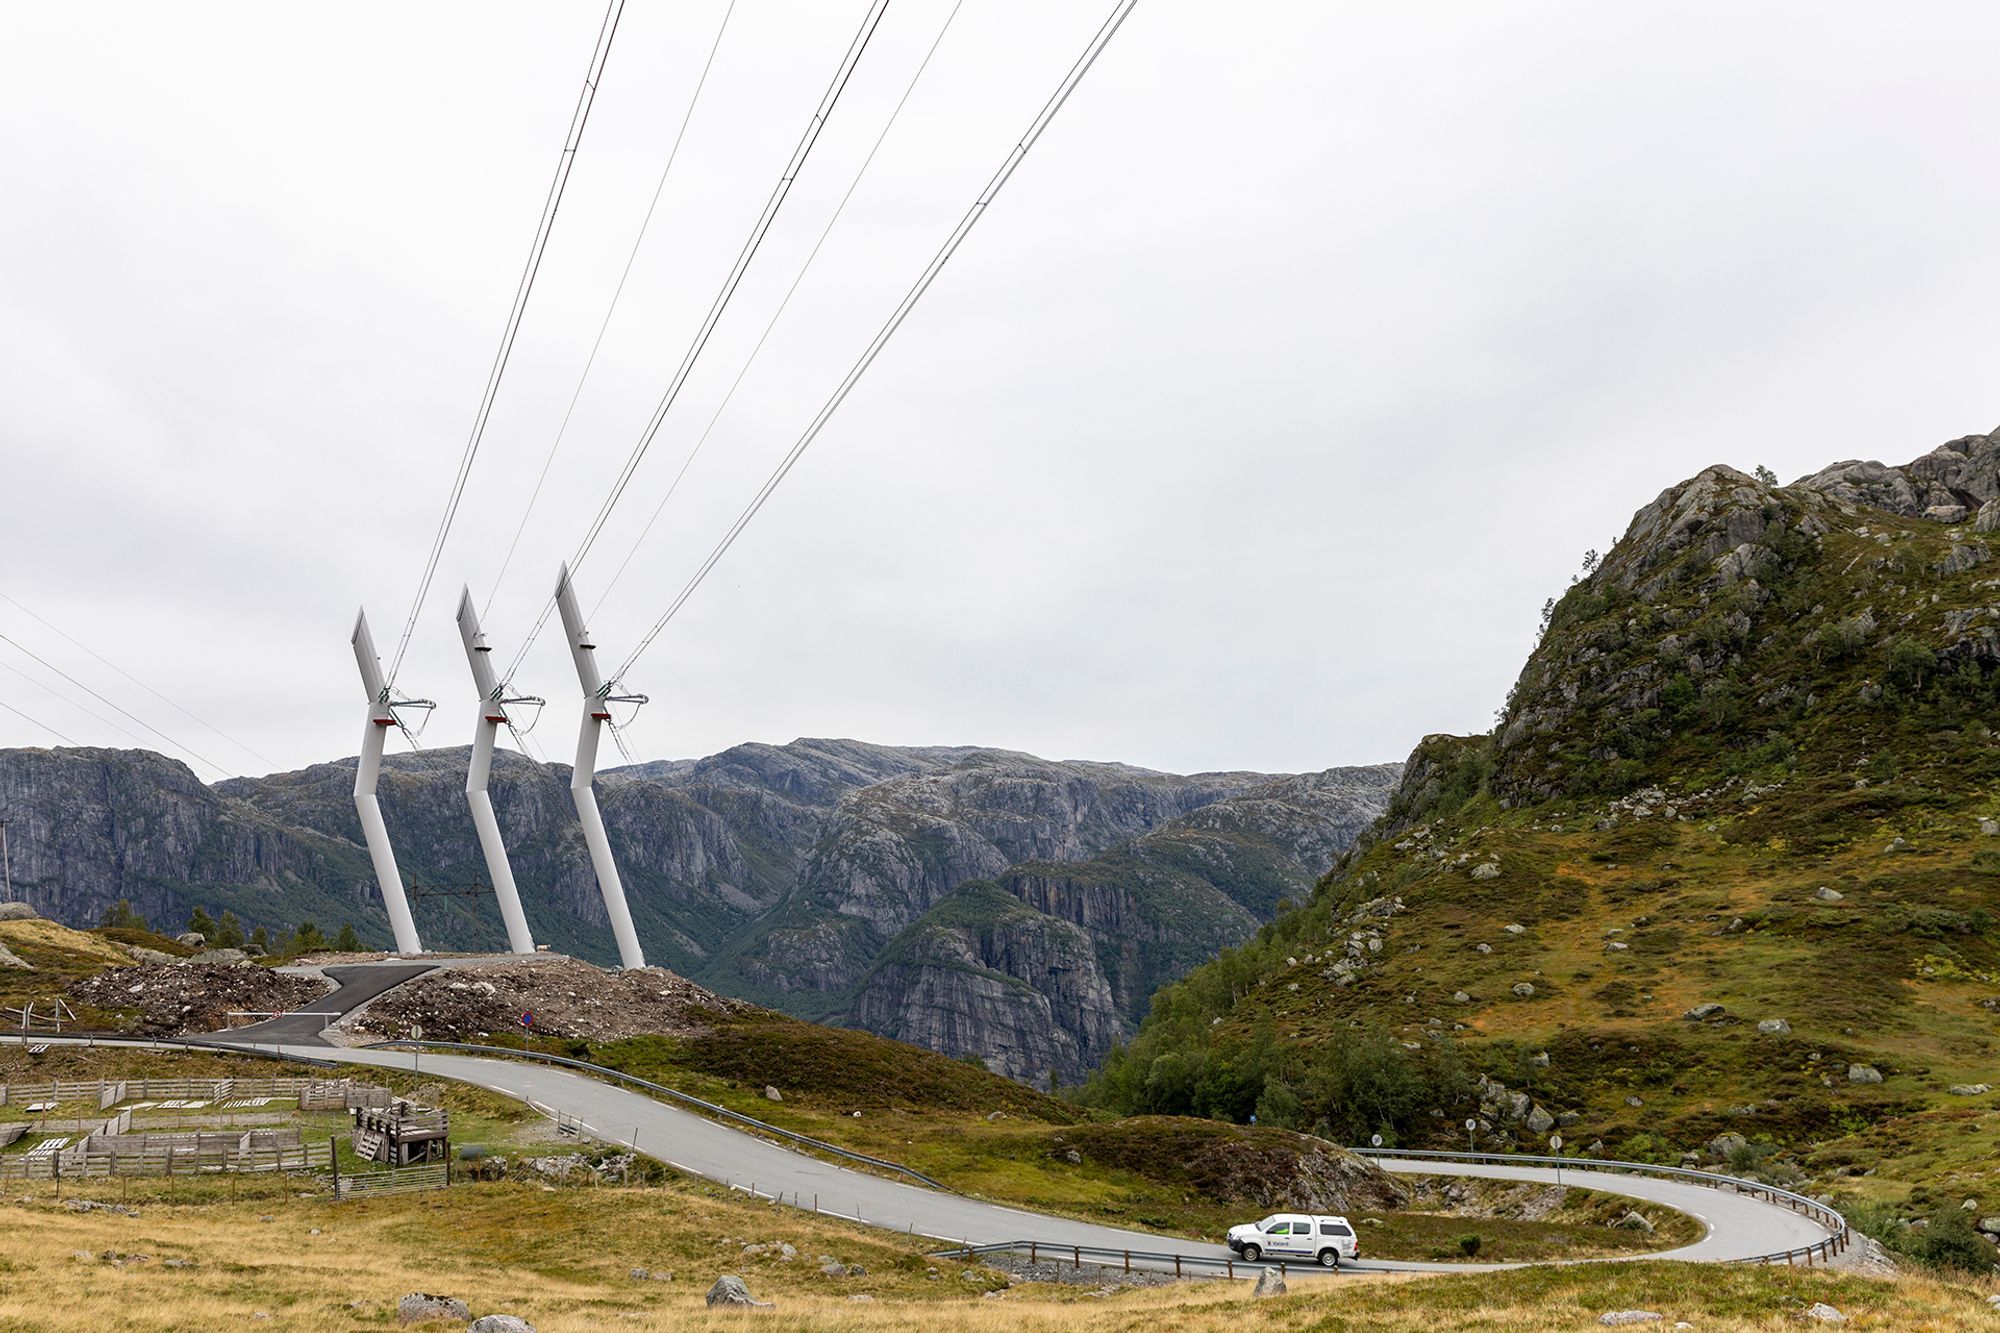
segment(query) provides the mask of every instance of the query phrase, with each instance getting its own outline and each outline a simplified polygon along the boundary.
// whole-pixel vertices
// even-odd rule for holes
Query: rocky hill
[[[842,740],[801,740],[785,746],[747,744],[705,759],[642,765],[602,775],[598,792],[649,958],[723,992],[822,1020],[853,1021],[953,1055],[976,1054],[1012,1077],[1078,1079],[1137,1020],[1152,989],[1227,945],[1248,938],[1286,896],[1300,897],[1385,805],[1399,770],[1393,765],[1282,777],[1244,772],[1182,776],[969,747],[892,748]],[[387,941],[352,805],[353,760],[205,787],[181,764],[143,751],[0,750],[0,807],[10,811],[16,890],[49,916],[84,925],[122,898],[155,921],[180,925],[196,905],[274,928],[310,919],[328,933],[347,923],[378,945]],[[609,960],[608,929],[567,790],[568,768],[500,754],[491,789],[537,938],[581,957]],[[482,884],[486,873],[463,801],[463,749],[394,757],[385,765],[381,798],[404,873],[425,893]],[[505,947],[491,900],[439,892],[414,903],[427,943],[440,949]]]
[[[1848,462],[1788,485],[1714,466],[1640,509],[1622,540],[1559,598],[1491,736],[1427,738],[1411,758],[1387,815],[1296,911],[1159,994],[1139,1037],[1112,1057],[1093,1095],[1121,1109],[1201,1114],[1462,1144],[1467,1113],[1488,1142],[1527,1146],[1559,1127],[1574,1146],[1673,1160],[1686,1153],[1749,1167],[1772,1153],[1817,1182],[1864,1173],[1882,1196],[1972,1183],[1957,1136],[2000,1127],[1989,1085],[2000,1085],[2000,622],[2000,435],[1959,439],[1904,467]]]

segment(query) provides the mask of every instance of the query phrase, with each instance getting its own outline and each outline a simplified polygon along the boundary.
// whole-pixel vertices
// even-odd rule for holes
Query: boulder
[[[780,1091],[774,1086],[767,1085],[762,1092],[765,1099],[774,1102],[783,1102],[783,1097]]]
[[[1982,533],[2000,531],[2000,498],[1994,498],[1984,502],[1975,514],[1974,523],[1975,531]]]
[[[1686,1020],[1695,1021],[1702,1021],[1726,1012],[1724,1006],[1719,1003],[1711,1002],[1704,1002],[1689,1009],[1683,1016]]]
[[[1709,1141],[1706,1147],[1709,1154],[1718,1160],[1726,1159],[1734,1152],[1747,1147],[1747,1140],[1743,1135],[1731,1132],[1719,1135]]]
[[[1815,890],[1814,896],[1818,901],[1829,903],[1837,903],[1844,900],[1844,894],[1830,887],[1823,886]]]
[[[671,1282],[675,1275],[669,1270],[652,1270],[642,1267],[633,1267],[628,1274],[635,1281]]]
[[[1517,923],[1511,923],[1503,927],[1504,932],[1510,935],[1518,936],[1525,933],[1525,927]]]
[[[0,922],[37,919],[38,914],[33,907],[24,902],[0,902]]]
[[[1474,867],[1471,872],[1471,878],[1478,881],[1483,881],[1495,879],[1500,875],[1500,868],[1497,863],[1485,862]]]
[[[198,932],[189,931],[178,934],[175,938],[177,943],[187,947],[199,949],[205,946],[207,942],[205,936]]]
[[[1530,983],[1524,981],[1511,986],[1511,993],[1518,998],[1532,998],[1535,993],[1535,987]]]
[[[820,1271],[822,1275],[835,1278],[844,1278],[850,1275],[850,1271],[847,1266],[831,1256],[820,1256]]]
[[[463,1324],[471,1320],[470,1308],[464,1301],[452,1297],[423,1293],[411,1293],[399,1298],[397,1309],[399,1323],[414,1323],[448,1319]]]
[[[2000,820],[1989,818],[1982,818],[1979,822],[1980,833],[1984,836],[2000,836]]]
[[[1286,1293],[1288,1284],[1276,1268],[1265,1268],[1261,1272],[1254,1289],[1254,1296],[1259,1297],[1279,1296]]]
[[[1992,1235],[2000,1235],[2000,1216],[1981,1218],[1977,1224],[1977,1229],[1984,1233]]]
[[[1864,1064],[1849,1064],[1846,1077],[1851,1084],[1880,1084],[1883,1080],[1883,1076],[1879,1070],[1872,1066]]]
[[[1538,1135],[1545,1134],[1555,1126],[1555,1118],[1540,1105],[1532,1105],[1526,1120],[1527,1127],[1531,1133]]]
[[[30,971],[34,970],[32,966],[13,952],[4,942],[0,942],[0,968],[7,968]]]
[[[1951,1086],[1949,1090],[1951,1095],[1962,1096],[1977,1096],[1985,1094],[1992,1090],[1991,1085],[1983,1083],[1976,1084],[1963,1084]]]
[[[1466,992],[1461,990],[1453,992],[1452,999],[1454,1003],[1462,1004],[1469,1003],[1472,997]]]
[[[181,961],[179,957],[157,950],[142,946],[125,945],[124,950],[135,962],[158,966],[168,966],[176,964]]]
[[[199,965],[231,965],[249,962],[249,954],[243,950],[235,948],[208,949],[193,956],[188,962]]]
[[[756,1301],[751,1295],[742,1279],[734,1275],[721,1275],[706,1293],[706,1303],[709,1308],[774,1308],[772,1303]]]
[[[1815,1303],[1803,1312],[1803,1318],[1810,1321],[1834,1324],[1843,1324],[1849,1321],[1840,1310],[1824,1303]]]
[[[468,1333],[536,1333],[535,1326],[518,1316],[502,1314],[495,1314],[481,1317],[470,1324]]]
[[[1792,1030],[1788,1021],[1781,1018],[1773,1018],[1758,1021],[1757,1030],[1761,1033],[1767,1035],[1790,1035]]]
[[[1657,1312],[1638,1310],[1626,1310],[1606,1313],[1599,1317],[1599,1324],[1605,1326],[1617,1326],[1659,1322],[1663,1321],[1664,1316]]]

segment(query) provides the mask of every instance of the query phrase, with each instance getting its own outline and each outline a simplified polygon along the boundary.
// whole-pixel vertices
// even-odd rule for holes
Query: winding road
[[[973,1246],[1032,1239],[1047,1244],[1178,1254],[1185,1258],[1228,1259],[1226,1248],[1038,1213],[922,1187],[834,1165],[583,1073],[504,1058],[333,1046],[321,1035],[328,1024],[429,968],[419,963],[328,968],[338,988],[303,1011],[205,1039],[204,1043],[312,1059],[411,1070],[477,1085],[577,1121],[591,1137],[652,1156],[683,1172],[866,1224]],[[1719,1262],[1741,1260],[1823,1242],[1831,1233],[1823,1224],[1765,1199],[1679,1180],[1565,1166],[1560,1181],[1675,1209],[1704,1222],[1707,1234],[1689,1246],[1641,1257]],[[1557,1183],[1557,1173],[1548,1167],[1379,1157],[1377,1163],[1390,1172]],[[1479,1266],[1370,1259],[1363,1250],[1365,1271],[1464,1272]]]

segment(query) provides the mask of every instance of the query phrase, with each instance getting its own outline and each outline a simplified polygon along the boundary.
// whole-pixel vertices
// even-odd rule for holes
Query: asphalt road
[[[394,963],[327,967],[323,973],[337,988],[302,1010],[224,1033],[231,1042],[261,1047],[280,1044],[327,1046],[323,1032],[333,1021],[359,1008],[389,990],[434,969],[433,963]]]
[[[1040,1214],[932,1190],[839,1167],[577,1072],[512,1060],[437,1053],[279,1045],[281,1053],[374,1066],[408,1069],[467,1082],[579,1119],[588,1134],[609,1143],[637,1149],[684,1172],[864,1223],[953,1242],[980,1244],[1026,1240],[1215,1258],[1229,1258],[1226,1248]],[[1562,1181],[1688,1212],[1706,1224],[1709,1234],[1691,1246],[1647,1257],[1716,1261],[1736,1259],[1817,1243],[1828,1236],[1825,1228],[1781,1206],[1680,1181],[1564,1168]],[[1379,1164],[1393,1172],[1555,1182],[1553,1169],[1382,1159]],[[1465,1271],[1474,1265],[1372,1260],[1365,1253],[1361,1267],[1373,1271]]]
[[[260,1052],[422,1072],[480,1086],[580,1121],[586,1133],[607,1143],[636,1149],[684,1172],[824,1213],[947,1242],[977,1245],[1023,1240],[1218,1259],[1230,1258],[1227,1248],[1041,1214],[929,1189],[833,1165],[583,1073],[503,1058],[330,1046],[321,1034],[329,1023],[428,969],[430,964],[400,963],[328,968],[337,989],[296,1014],[206,1038],[205,1044],[251,1046]],[[1690,1246],[1645,1257],[1727,1262],[1816,1243],[1829,1235],[1823,1226],[1776,1204],[1682,1181],[1565,1167],[1560,1181],[1686,1212],[1704,1223],[1708,1234]],[[1380,1158],[1377,1164],[1392,1172],[1556,1183],[1553,1168]],[[1461,1272],[1488,1266],[1369,1259],[1364,1235],[1361,1268],[1368,1271]]]

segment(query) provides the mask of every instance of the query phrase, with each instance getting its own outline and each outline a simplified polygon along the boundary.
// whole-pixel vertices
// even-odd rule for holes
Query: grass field
[[[921,1328],[945,1331],[1131,1329],[1237,1330],[1246,1324],[1320,1330],[1585,1329],[1604,1311],[1644,1307],[1715,1330],[1794,1328],[1804,1307],[1819,1300],[1840,1308],[1858,1329],[2000,1329],[2000,1315],[1986,1310],[1987,1288],[1917,1279],[1883,1281],[1829,1273],[1648,1263],[1592,1265],[1422,1279],[1346,1278],[1295,1281],[1292,1295],[1258,1302],[1245,1282],[1208,1281],[1101,1296],[1095,1287],[1016,1286],[991,1270],[929,1259],[918,1242],[727,1196],[712,1186],[674,1182],[661,1187],[552,1190],[524,1184],[473,1185],[441,1194],[347,1203],[266,1200],[202,1206],[146,1205],[135,1216],[72,1212],[45,1202],[0,1204],[0,1329],[208,1329],[254,1322],[275,1329],[361,1329],[394,1326],[396,1299],[413,1290],[463,1297],[475,1313],[519,1313],[546,1333],[597,1328],[743,1328],[746,1316],[707,1313],[701,1298],[716,1275],[735,1272],[777,1309],[757,1315],[753,1326],[775,1330]],[[867,1270],[861,1277],[831,1278],[819,1273],[821,1254]],[[746,1242],[793,1244],[799,1258],[743,1254]],[[634,1280],[632,1268],[673,1272],[673,1281]]]

